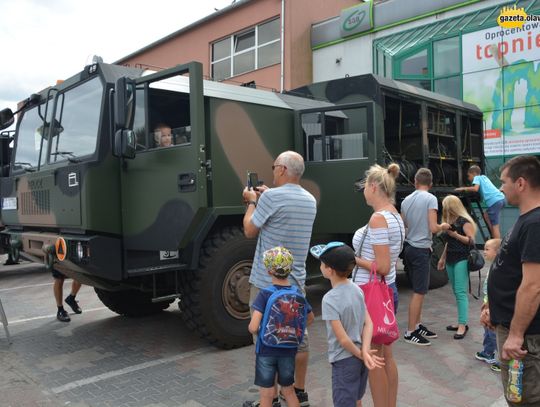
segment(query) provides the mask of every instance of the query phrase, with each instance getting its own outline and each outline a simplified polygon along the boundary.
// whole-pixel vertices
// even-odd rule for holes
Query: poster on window
[[[462,40],[463,84],[463,97],[465,101],[475,104],[484,112],[484,146],[486,156],[508,155],[540,153],[540,22],[530,22],[523,25],[522,29],[505,29],[497,27],[463,35]]]

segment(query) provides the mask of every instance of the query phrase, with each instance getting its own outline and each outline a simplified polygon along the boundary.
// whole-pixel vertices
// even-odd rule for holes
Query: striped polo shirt
[[[289,280],[291,284],[298,285],[302,288],[305,284],[306,274],[305,264],[310,242],[314,220],[316,215],[316,200],[311,194],[299,185],[290,183],[279,187],[268,189],[261,195],[251,221],[256,227],[260,229],[249,282],[259,288],[264,288],[271,285],[271,278],[263,264],[263,252],[277,246],[282,246],[290,250],[294,258],[293,269]]]
[[[400,252],[401,252],[404,239],[405,228],[400,214],[388,211],[381,211],[376,212],[384,216],[389,228],[368,228],[367,233],[366,232],[367,225],[357,230],[353,238],[353,247],[356,254],[365,233],[365,240],[362,246],[361,258],[371,261],[375,259],[373,245],[388,245],[390,250],[390,272],[385,278],[386,284],[391,284],[395,282],[396,278],[396,263]],[[357,268],[354,283],[363,284],[369,282],[369,275],[370,271],[362,268]]]

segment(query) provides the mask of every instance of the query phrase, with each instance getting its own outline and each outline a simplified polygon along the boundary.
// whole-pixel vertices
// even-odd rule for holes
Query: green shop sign
[[[369,30],[373,28],[372,9],[372,2],[367,3],[363,3],[353,7],[342,10],[340,17],[340,30],[342,38]]]

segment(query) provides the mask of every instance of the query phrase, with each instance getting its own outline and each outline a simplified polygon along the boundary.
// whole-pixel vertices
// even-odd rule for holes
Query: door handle
[[[190,172],[188,173],[182,173],[178,175],[178,188],[179,192],[192,192],[196,191],[197,186],[196,183],[196,177],[195,173]]]

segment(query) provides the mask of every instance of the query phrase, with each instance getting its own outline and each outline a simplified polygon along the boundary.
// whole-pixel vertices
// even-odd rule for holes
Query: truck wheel
[[[429,289],[434,289],[442,287],[446,285],[449,281],[448,276],[446,271],[441,271],[437,269],[437,265],[441,255],[444,249],[444,243],[440,237],[434,237],[433,250],[431,257],[430,266],[430,280]]]
[[[227,227],[212,235],[204,243],[201,250],[199,270],[182,274],[182,296],[179,306],[182,312],[183,318],[189,328],[197,332],[212,344],[221,348],[230,349],[248,345],[252,343],[252,338],[247,329],[250,317],[249,302],[249,279],[256,243],[255,239],[247,239],[239,227]]]
[[[170,304],[170,302],[164,302],[152,303],[151,298],[151,294],[135,290],[109,291],[97,288],[94,289],[97,295],[104,305],[114,312],[121,315],[131,317],[142,317],[158,313],[167,308]]]

